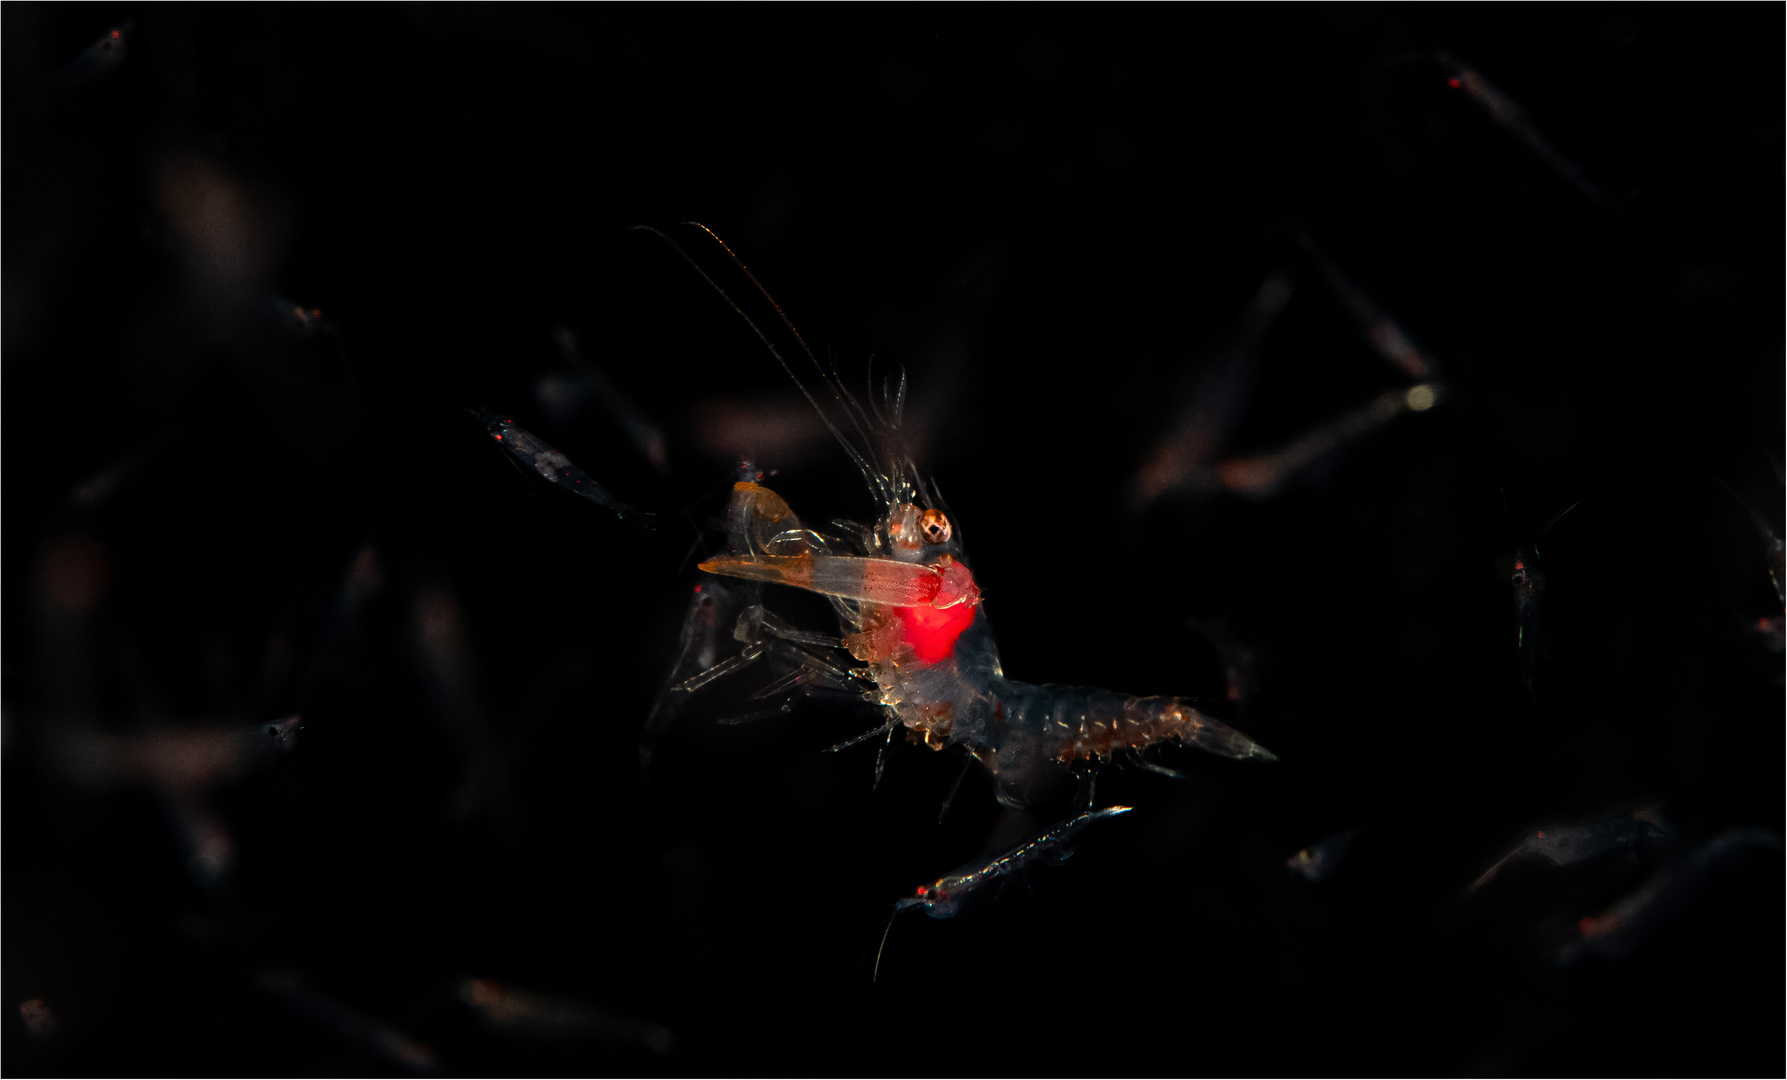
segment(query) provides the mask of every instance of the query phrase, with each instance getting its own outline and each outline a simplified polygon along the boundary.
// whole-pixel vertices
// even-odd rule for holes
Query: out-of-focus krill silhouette
[[[1299,850],[1286,861],[1287,868],[1297,872],[1310,882],[1318,883],[1328,880],[1338,869],[1357,833],[1357,829],[1347,829],[1331,835],[1313,845]]]
[[[235,843],[225,822],[212,810],[209,790],[249,772],[270,765],[294,748],[301,718],[293,716],[271,721],[162,728],[128,733],[113,733],[65,724],[53,733],[51,743],[55,772],[75,783],[90,788],[141,786],[155,791],[161,798],[171,828],[187,853],[189,877],[206,886],[221,880],[235,863]]]
[[[1387,390],[1366,405],[1311,430],[1284,447],[1273,452],[1229,459],[1218,466],[1216,472],[1222,486],[1228,490],[1253,497],[1267,497],[1276,493],[1284,483],[1347,444],[1361,438],[1405,412],[1424,412],[1437,401],[1433,386],[1424,384],[1405,390]]]
[[[1606,201],[1600,189],[1590,181],[1582,170],[1542,134],[1520,105],[1476,70],[1444,51],[1431,53],[1433,61],[1444,70],[1447,85],[1468,97],[1496,123],[1519,139],[1531,152],[1585,196],[1598,203]]]
[[[1569,865],[1617,851],[1636,863],[1648,848],[1660,850],[1674,834],[1655,806],[1630,813],[1574,825],[1555,825],[1536,829],[1492,865],[1470,885],[1467,894],[1477,893],[1513,862],[1529,856],[1559,866]]]
[[[1432,358],[1416,346],[1404,328],[1368,296],[1301,228],[1291,234],[1331,289],[1339,296],[1374,349],[1415,384],[1406,388],[1383,391],[1368,403],[1318,425],[1275,451],[1227,457],[1231,435],[1251,394],[1264,337],[1292,297],[1292,279],[1287,271],[1274,272],[1258,290],[1231,342],[1205,364],[1169,434],[1157,446],[1131,482],[1132,501],[1140,507],[1169,496],[1193,498],[1224,490],[1259,498],[1272,496],[1288,481],[1339,450],[1407,412],[1425,412],[1444,397]]]
[[[1787,651],[1783,641],[1783,629],[1787,620],[1787,568],[1782,539],[1767,519],[1747,500],[1721,479],[1718,484],[1745,510],[1762,539],[1766,570],[1782,613],[1757,616],[1738,615],[1747,625],[1748,635],[1754,643],[1761,659],[1778,684],[1787,681],[1787,670],[1783,669],[1783,656]],[[1780,483],[1780,474],[1777,470],[1776,479]]]
[[[1547,653],[1547,643],[1543,633],[1542,602],[1548,581],[1540,566],[1539,540],[1555,525],[1579,505],[1578,501],[1557,512],[1537,531],[1527,543],[1516,547],[1510,575],[1516,611],[1516,652],[1522,681],[1529,695],[1536,704],[1535,681],[1539,662]]]
[[[449,816],[464,820],[506,795],[513,770],[526,756],[537,729],[537,713],[527,709],[511,709],[499,714],[490,706],[473,640],[471,620],[456,588],[443,579],[421,581],[411,594],[411,662],[425,712],[457,764],[457,785],[446,804]]]
[[[673,1033],[662,1025],[620,1013],[583,1000],[535,993],[484,978],[466,978],[457,985],[457,998],[476,1015],[485,1028],[495,1035],[527,1042],[561,1045],[594,1042],[618,1049],[639,1048],[659,1054],[670,1054],[676,1045]]]
[[[151,466],[156,456],[167,446],[167,440],[163,439],[135,447],[120,455],[109,464],[69,491],[64,503],[65,508],[81,512],[92,512],[110,501],[122,490],[138,479]]]
[[[319,307],[304,305],[274,294],[267,299],[267,309],[279,324],[300,338],[308,338],[334,329],[334,324],[325,318],[323,310]]]
[[[1187,382],[1186,402],[1167,435],[1162,439],[1132,481],[1132,498],[1137,505],[1146,505],[1173,492],[1193,493],[1220,487],[1220,479],[1211,469],[1228,445],[1233,429],[1252,394],[1263,338],[1291,298],[1296,284],[1288,270],[1271,273],[1257,290],[1231,340],[1210,356]]]
[[[1640,887],[1597,915],[1583,917],[1579,922],[1580,938],[1565,945],[1558,955],[1559,962],[1568,964],[1593,954],[1615,959],[1626,955],[1673,919],[1707,889],[1716,869],[1758,857],[1759,852],[1782,852],[1782,836],[1770,830],[1757,828],[1731,829],[1694,848],[1665,865]],[[1777,863],[1774,874],[1778,881],[1780,870]]]
[[[1209,642],[1223,668],[1226,699],[1239,709],[1244,709],[1258,691],[1263,668],[1270,665],[1261,648],[1249,641],[1244,641],[1234,628],[1231,618],[1225,617],[1185,620],[1185,624]]]
[[[1418,384],[1431,382],[1438,377],[1436,362],[1416,344],[1404,326],[1394,318],[1330,257],[1307,230],[1298,227],[1291,234],[1333,293],[1339,297],[1373,348],[1385,359]]]
[[[43,78],[25,94],[23,106],[28,116],[39,113],[71,93],[100,80],[123,65],[130,51],[130,43],[135,35],[134,22],[128,20],[106,30],[75,57],[67,61]]]
[[[301,721],[296,715],[270,721],[166,728],[126,734],[69,728],[60,731],[55,750],[64,775],[83,784],[97,787],[128,784],[200,789],[210,787],[271,763],[294,748]]]
[[[155,676],[142,664],[137,643],[108,628],[99,615],[107,601],[114,569],[109,547],[90,534],[75,531],[52,538],[46,545],[36,582],[39,597],[34,638],[38,650],[36,706],[24,720],[41,772],[56,781],[94,790],[139,786],[155,793],[193,882],[206,887],[222,883],[235,863],[235,846],[229,827],[213,808],[213,790],[274,763],[293,749],[302,723],[297,715],[262,720],[228,719],[195,722],[168,717],[160,707]],[[303,700],[304,672],[291,672],[283,642],[277,634],[267,645],[262,672],[283,672],[291,700]],[[124,690],[123,718],[101,705],[94,688],[106,681]],[[325,626],[318,635],[312,655],[330,646],[333,628]],[[84,511],[104,500],[97,497],[67,503]],[[257,707],[251,704],[242,710],[251,716]]]
[[[661,428],[595,364],[586,357],[574,332],[565,326],[553,329],[552,336],[565,363],[564,371],[543,375],[535,384],[535,396],[542,409],[560,426],[571,423],[584,413],[588,404],[593,401],[603,415],[604,422],[613,424],[621,430],[637,452],[661,474],[669,471],[667,440]]]
[[[317,1030],[344,1050],[408,1075],[425,1075],[435,1072],[438,1056],[433,1048],[403,1033],[385,1022],[316,990],[298,974],[282,970],[267,970],[256,973],[251,980],[253,986],[302,1023]]]
[[[756,400],[712,399],[697,402],[691,410],[697,441],[710,453],[723,458],[775,461],[780,469],[798,466],[821,457],[831,445],[831,434],[805,401],[793,396],[774,396]]]

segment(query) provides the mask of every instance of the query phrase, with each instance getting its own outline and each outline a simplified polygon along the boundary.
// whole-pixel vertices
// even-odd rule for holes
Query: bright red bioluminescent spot
[[[905,607],[896,609],[903,625],[905,639],[923,663],[934,664],[948,658],[958,637],[974,621],[975,605],[965,603],[942,609],[930,607]]]

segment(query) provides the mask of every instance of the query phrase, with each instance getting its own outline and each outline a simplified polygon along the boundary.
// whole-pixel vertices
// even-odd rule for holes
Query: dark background
[[[1747,503],[1782,530],[1782,9],[1776,6],[1089,8],[36,7],[4,6],[4,1069],[20,1073],[1151,1073],[1750,1073],[1782,1068],[1782,872],[1778,850],[1720,859],[1621,956],[1558,961],[1593,917],[1729,828],[1782,829],[1782,661],[1750,627],[1781,612]],[[944,825],[934,820],[956,760],[900,744],[872,791],[873,749],[820,750],[876,721],[868,709],[810,702],[785,718],[723,728],[724,686],[679,719],[642,784],[635,752],[732,472],[721,419],[756,429],[805,407],[749,330],[666,245],[627,227],[705,221],[750,263],[816,350],[853,378],[905,366],[917,449],[964,529],[1011,677],[1195,696],[1282,756],[1267,767],[1178,752],[1186,780],[1108,769],[1098,799],[1138,809],[1083,836],[1076,858],[956,920],[897,922],[876,984],[869,973],[892,900],[1005,841],[985,774],[971,773]],[[1129,483],[1272,272],[1297,279],[1233,421],[1231,453],[1263,453],[1401,383],[1290,237],[1302,226],[1436,358],[1447,396],[1324,459],[1267,500],[1227,495],[1133,507]],[[1464,889],[1528,830],[1663,804],[1669,843],[1564,867],[1525,862],[1470,899]],[[511,468],[465,408],[505,410],[660,522],[640,531]],[[152,748],[182,730],[244,732],[300,712],[296,749],[230,775],[120,765],[93,746]],[[557,327],[667,435],[664,469],[647,463],[599,406],[551,410],[538,388],[564,372]],[[810,522],[873,510],[836,448],[808,439],[759,462]],[[1580,499],[1539,546],[1550,583],[1535,693],[1521,686],[1508,573],[1516,542]],[[1479,68],[1599,187],[1591,199],[1446,81],[1434,49]],[[1235,706],[1199,620],[1223,618],[1259,658],[1258,694]],[[1349,827],[1358,837],[1331,879],[1310,884],[1284,867],[1290,853]],[[557,1012],[478,1009],[468,981],[561,1000]]]

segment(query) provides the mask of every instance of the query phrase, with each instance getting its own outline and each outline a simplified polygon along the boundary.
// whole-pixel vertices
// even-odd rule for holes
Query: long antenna
[[[830,369],[822,364],[779,304],[731,248],[709,228],[700,222],[686,221],[681,224],[701,229],[723,250],[775,311],[783,324],[800,345],[803,352],[818,372],[822,381],[828,382],[834,396],[845,405],[845,411],[867,446],[873,447],[874,438],[862,423],[863,411],[861,405],[844,385],[834,363]]]
[[[888,490],[887,482],[834,422],[813,392],[795,371],[784,354],[745,309],[675,239],[651,225],[632,226],[629,231],[650,233],[669,244],[733,309],[783,367],[861,472],[872,490],[881,496],[884,502],[892,502],[895,494]],[[849,399],[842,394],[835,375],[821,365],[794,325],[773,297],[736,254],[710,229],[698,222],[683,223],[701,229],[726,253],[776,312],[778,317],[844,409],[849,414]],[[867,443],[869,439],[858,419],[852,414],[852,422]]]
[[[891,926],[903,908],[896,905],[884,929],[884,933],[877,950],[876,958],[872,973],[871,983],[878,981],[878,972],[886,941],[891,931]]]
[[[1566,515],[1578,506],[1583,500],[1579,499],[1552,516],[1534,535],[1532,540],[1534,544],[1552,527]]]
[[[876,958],[872,973],[872,983],[878,980],[879,966],[892,925],[899,914],[908,909],[919,905],[924,902],[916,897],[904,897],[896,903],[887,923],[879,946],[877,950]]]

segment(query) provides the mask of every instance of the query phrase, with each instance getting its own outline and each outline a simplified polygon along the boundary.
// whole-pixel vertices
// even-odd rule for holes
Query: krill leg
[[[896,720],[891,720],[886,723],[861,734],[850,738],[827,748],[825,752],[833,752],[865,742],[872,738],[885,732],[890,742],[893,732],[897,730],[898,724]]]
[[[878,753],[875,768],[872,790],[877,788],[882,778],[888,753],[893,743],[894,734],[898,729],[897,721],[890,721],[887,730],[887,735]]]
[[[788,698],[779,705],[756,710],[741,715],[719,718],[718,723],[725,725],[737,725],[788,714],[792,710],[796,695]]]
[[[688,694],[716,678],[749,665],[761,652],[746,659],[742,653],[721,660],[719,653],[735,610],[758,591],[754,586],[742,586],[721,580],[705,580],[695,587],[688,612],[681,630],[678,657],[654,703],[642,733],[639,756],[642,777],[648,774],[655,747],[679,714]]]
[[[1091,810],[1096,801],[1096,791],[1097,773],[1096,768],[1089,767],[1075,771],[1079,782],[1074,801],[1075,806],[1083,813]]]
[[[680,683],[675,685],[674,689],[684,692],[692,692],[717,679],[733,673],[749,666],[762,657],[764,651],[759,647],[748,646],[739,653],[726,659]]]
[[[1177,779],[1182,779],[1187,774],[1160,764],[1143,755],[1138,755],[1133,759],[1136,766],[1150,772]]]
[[[965,777],[974,760],[971,756],[964,755],[962,765],[943,802],[938,818],[938,823],[942,824]]]

